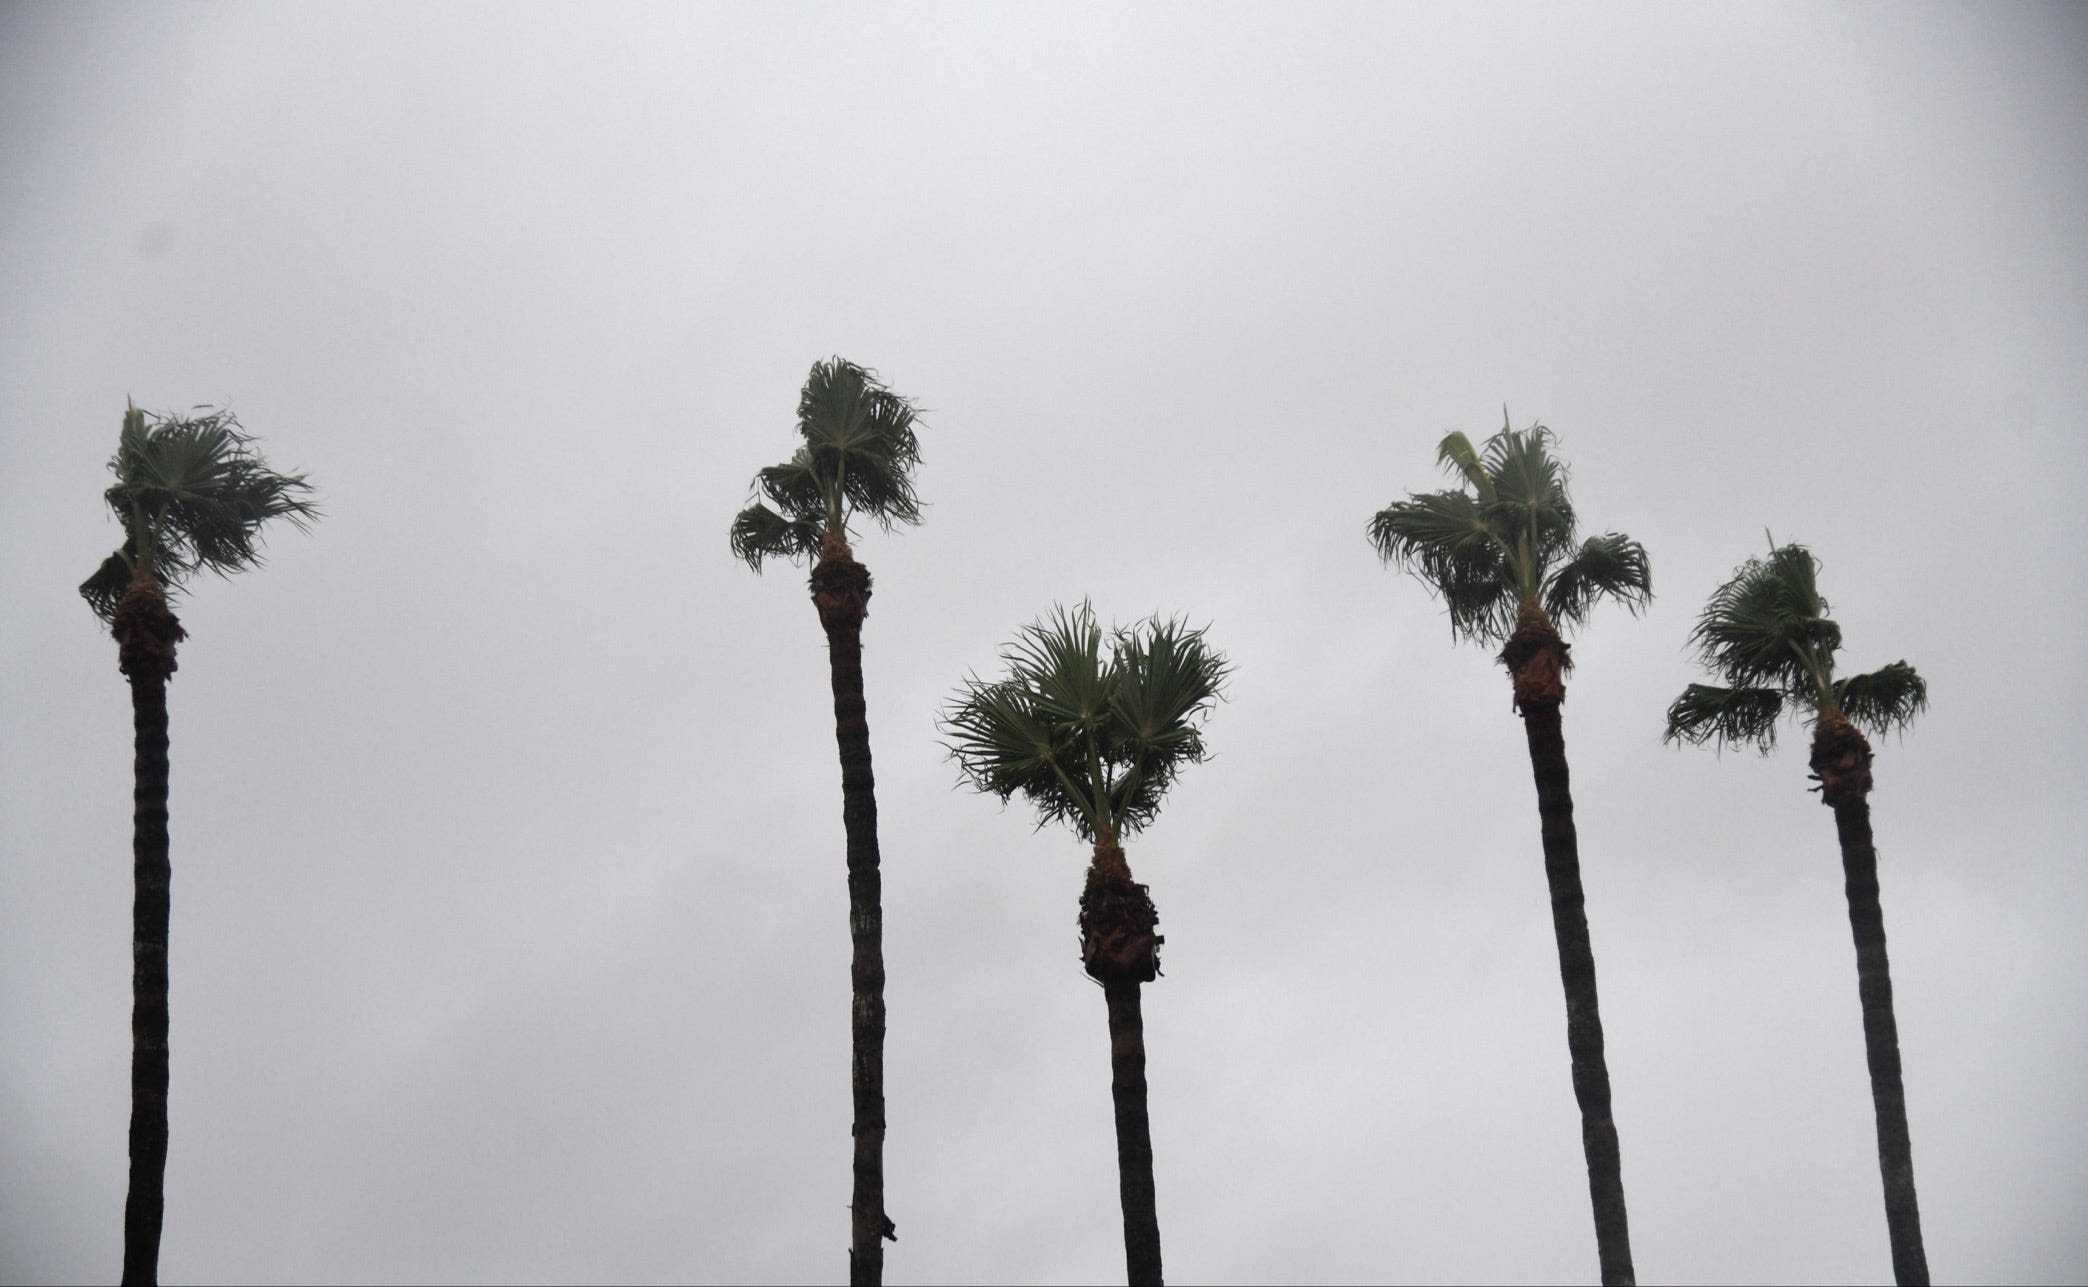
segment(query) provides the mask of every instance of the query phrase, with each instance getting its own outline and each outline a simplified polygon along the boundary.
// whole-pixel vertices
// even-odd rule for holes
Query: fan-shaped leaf
[[[1774,747],[1776,724],[1783,710],[1784,695],[1774,688],[1728,688],[1691,683],[1668,709],[1665,741],[1685,741],[1698,746],[1714,739],[1721,749],[1728,744],[1757,746],[1765,755]]]
[[[1833,686],[1837,706],[1853,724],[1879,734],[1907,726],[1916,715],[1927,708],[1927,690],[1925,682],[1903,659],[1867,674],[1861,674],[1836,681]]]

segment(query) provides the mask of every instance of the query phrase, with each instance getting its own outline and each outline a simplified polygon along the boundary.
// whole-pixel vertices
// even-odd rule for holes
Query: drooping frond
[[[1839,627],[1825,615],[1828,608],[1816,585],[1817,562],[1803,546],[1787,545],[1773,549],[1767,558],[1750,558],[1711,596],[1689,639],[1701,662],[1732,685],[1777,687],[1815,708],[1826,696],[1824,685],[1841,642]]]
[[[1512,629],[1517,600],[1511,550],[1487,521],[1479,502],[1463,491],[1414,494],[1379,511],[1369,523],[1369,536],[1383,561],[1419,576],[1446,603],[1454,638],[1501,639]]]
[[[1905,727],[1928,705],[1926,683],[1907,662],[1901,660],[1869,673],[1838,680],[1832,685],[1836,704],[1844,716],[1857,726],[1878,734]]]
[[[273,472],[230,410],[196,409],[204,414],[151,416],[132,406],[125,414],[118,449],[108,466],[117,480],[105,493],[105,501],[126,530],[123,547],[80,587],[82,595],[105,620],[115,608],[108,592],[120,561],[127,575],[144,560],[165,594],[177,593],[188,575],[203,568],[224,576],[261,565],[263,527],[279,517],[303,531],[320,514],[305,476]]]
[[[1779,689],[1755,687],[1730,688],[1691,683],[1668,709],[1665,741],[1685,741],[1698,746],[1714,740],[1721,749],[1727,744],[1757,746],[1765,755],[1774,747],[1776,726],[1784,707],[1784,695]]]
[[[1090,841],[1105,827],[1115,835],[1134,832],[1149,824],[1180,767],[1206,758],[1199,725],[1230,668],[1205,642],[1203,632],[1160,617],[1130,629],[1103,631],[1088,604],[1072,609],[1060,608],[1020,631],[1000,655],[1008,673],[994,682],[969,679],[942,715],[947,748],[973,787],[1006,800],[1020,793],[1038,808],[1043,822],[1067,822]]]
[[[110,555],[96,571],[80,585],[79,590],[97,616],[106,622],[112,619],[118,604],[128,588],[134,571],[122,550]]]
[[[817,556],[824,527],[816,518],[788,518],[763,504],[757,503],[742,510],[733,520],[729,535],[730,547],[734,555],[758,573],[765,558],[780,558],[794,560]]]
[[[1649,559],[1641,544],[1622,534],[1610,533],[1586,538],[1572,558],[1557,568],[1546,582],[1543,605],[1547,614],[1560,629],[1583,624],[1595,602],[1608,597],[1621,602],[1635,615],[1643,611],[1652,597]]]

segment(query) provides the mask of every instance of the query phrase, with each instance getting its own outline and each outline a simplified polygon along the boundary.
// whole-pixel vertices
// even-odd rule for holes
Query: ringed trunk
[[[1524,720],[1538,800],[1543,851],[1567,1015],[1567,1033],[1573,1086],[1580,1114],[1602,1282],[1609,1286],[1635,1283],[1621,1170],[1620,1146],[1613,1117],[1590,933],[1587,923],[1560,710],[1564,697],[1564,673],[1572,668],[1568,647],[1536,604],[1525,604],[1501,657],[1514,678],[1516,707]]]
[[[156,582],[141,569],[113,614],[112,631],[119,645],[119,664],[131,687],[134,723],[132,1107],[128,1133],[129,1173],[125,1210],[122,1282],[128,1287],[155,1285],[164,1211],[164,1176],[168,1151],[170,846],[168,826],[169,746],[166,694],[168,679],[176,668],[176,646],[185,635]]]
[[[883,1057],[886,1016],[877,817],[861,661],[861,629],[871,591],[871,576],[837,535],[829,534],[810,576],[810,590],[828,640],[837,743],[842,776],[850,932],[852,941],[851,984],[853,1135],[850,1276],[851,1287],[874,1287],[881,1282],[883,1241],[897,1236],[885,1209],[882,1159],[885,1131]]]
[[[1829,714],[1816,725],[1810,762],[1825,804],[1833,809],[1844,871],[1846,896],[1857,961],[1859,992],[1875,1116],[1881,1174],[1895,1280],[1902,1287],[1925,1286],[1930,1281],[1919,1217],[1876,858],[1869,812],[1871,750],[1865,737],[1844,718]]]
[[[1146,1064],[1140,987],[1158,976],[1158,949],[1165,937],[1156,933],[1157,914],[1146,887],[1133,881],[1121,848],[1111,838],[1098,839],[1079,910],[1085,971],[1103,986],[1107,1006],[1120,1189],[1128,1283],[1133,1287],[1159,1287],[1163,1282],[1145,1071]]]

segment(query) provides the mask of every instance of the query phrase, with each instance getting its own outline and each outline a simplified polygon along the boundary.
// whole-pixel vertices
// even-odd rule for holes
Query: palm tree
[[[920,458],[913,405],[878,382],[874,373],[837,357],[814,363],[801,393],[796,426],[802,441],[788,461],[759,471],[752,485],[759,498],[735,517],[730,528],[730,550],[758,573],[767,558],[812,559],[810,594],[827,637],[842,786],[852,960],[853,1179],[850,1280],[858,1285],[881,1283],[883,1240],[897,1235],[885,1209],[883,1163],[884,1134],[883,1051],[886,1016],[877,816],[861,662],[861,631],[871,591],[871,574],[854,559],[848,540],[850,518],[866,515],[888,531],[897,523],[918,524],[921,510],[911,475]]]
[[[1904,660],[1866,674],[1835,678],[1834,660],[1842,638],[1817,587],[1818,562],[1805,547],[1773,544],[1767,558],[1750,558],[1710,598],[1690,637],[1702,664],[1726,682],[1721,686],[1690,683],[1668,710],[1666,740],[1756,746],[1766,755],[1774,746],[1778,722],[1787,709],[1810,718],[1813,728],[1810,767],[1823,803],[1835,812],[1854,945],[1892,1259],[1898,1284],[1926,1284],[1929,1280],[1914,1183],[1900,1056],[1869,811],[1872,752],[1862,728],[1879,734],[1906,727],[1927,704],[1926,684]]]
[[[1456,490],[1411,494],[1374,515],[1368,537],[1384,561],[1420,576],[1445,602],[1454,637],[1504,645],[1499,657],[1512,676],[1515,707],[1523,717],[1537,792],[1543,850],[1565,998],[1572,1080],[1581,1116],[1602,1281],[1607,1285],[1634,1282],[1617,1134],[1612,1115],[1592,948],[1586,919],[1560,711],[1571,661],[1559,629],[1584,623],[1597,601],[1613,598],[1637,613],[1651,598],[1649,561],[1643,547],[1627,536],[1610,532],[1575,543],[1577,518],[1567,492],[1567,468],[1552,454],[1553,434],[1540,424],[1519,432],[1505,425],[1477,451],[1463,432],[1449,433],[1438,446],[1437,459],[1463,484]]]
[[[1145,885],[1134,882],[1119,840],[1149,825],[1181,767],[1207,758],[1200,728],[1231,667],[1182,621],[1154,618],[1132,629],[1113,629],[1106,640],[1088,604],[1024,627],[1001,655],[1009,674],[995,682],[969,678],[943,713],[950,752],[973,787],[1006,800],[1019,793],[1037,807],[1045,822],[1064,822],[1093,847],[1079,914],[1084,969],[1104,989],[1111,1043],[1112,1082],[1128,1280],[1134,1286],[1163,1282],[1147,1103],[1140,986],[1159,975],[1157,913]]]
[[[119,665],[131,688],[134,722],[134,932],[132,1100],[123,1283],[155,1284],[162,1226],[168,1134],[168,942],[171,874],[168,827],[169,754],[166,685],[176,667],[176,646],[186,635],[167,602],[191,574],[203,568],[226,576],[261,564],[260,530],[271,519],[284,518],[302,530],[318,514],[304,476],[272,473],[230,410],[195,409],[195,415],[150,415],[132,406],[124,414],[117,452],[108,464],[118,481],[105,492],[105,501],[123,526],[124,542],[79,589],[119,644]]]

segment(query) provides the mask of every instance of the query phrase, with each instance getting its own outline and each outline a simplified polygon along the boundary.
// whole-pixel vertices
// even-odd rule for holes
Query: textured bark
[[[812,596],[828,639],[837,742],[841,769],[851,938],[852,1028],[853,1160],[850,1278],[853,1287],[873,1287],[881,1282],[883,1241],[897,1236],[885,1209],[882,1159],[885,1133],[883,1054],[886,1019],[877,815],[861,661],[861,629],[871,591],[871,578],[844,544],[830,537],[809,579]]]
[[[164,1210],[164,1175],[168,1151],[170,846],[168,827],[169,748],[166,687],[176,665],[176,646],[185,634],[155,585],[141,575],[119,604],[111,626],[119,645],[119,666],[130,682],[134,720],[134,807],[133,1006],[132,1107],[129,1128],[129,1182],[125,1210],[122,1282],[128,1287],[155,1284]]]
[[[1135,981],[1105,983],[1111,1054],[1112,1084],[1128,1282],[1132,1287],[1158,1287],[1163,1281],[1145,1072],[1146,1061],[1141,1006],[1141,984]]]
[[[1538,798],[1543,849],[1567,1013],[1567,1031],[1573,1085],[1580,1112],[1602,1283],[1615,1285],[1635,1282],[1621,1172],[1620,1148],[1613,1117],[1591,942],[1586,916],[1560,711],[1564,672],[1571,667],[1565,646],[1539,612],[1534,621],[1528,608],[1503,657],[1516,680],[1516,701],[1524,722]]]
[[[1165,937],[1156,933],[1157,915],[1146,886],[1134,881],[1120,846],[1108,838],[1097,840],[1079,908],[1083,967],[1105,990],[1111,1046],[1112,1084],[1128,1282],[1134,1287],[1163,1283],[1149,1119],[1140,988],[1159,975],[1158,949]]]
[[[1834,811],[1845,877],[1845,889],[1855,950],[1868,1066],[1875,1112],[1879,1156],[1895,1281],[1903,1287],[1928,1284],[1930,1279],[1921,1232],[1877,868],[1867,797],[1870,786],[1870,751],[1867,741],[1844,720],[1823,720],[1816,731],[1812,759],[1814,774],[1821,779],[1823,799]]]

